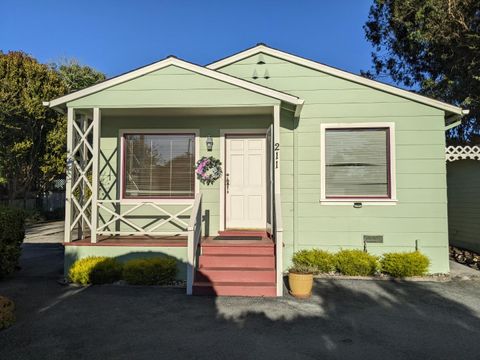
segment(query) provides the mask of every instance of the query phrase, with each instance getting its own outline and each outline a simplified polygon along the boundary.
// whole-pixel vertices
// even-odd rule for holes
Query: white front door
[[[226,229],[266,229],[266,142],[265,135],[226,135],[226,143],[225,200],[226,207],[225,211],[226,223]]]

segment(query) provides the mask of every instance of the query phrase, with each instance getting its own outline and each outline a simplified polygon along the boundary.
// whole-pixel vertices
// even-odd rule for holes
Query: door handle
[[[226,175],[225,182],[226,188],[226,192],[229,193],[229,187],[230,183],[229,178],[229,173],[224,174]]]

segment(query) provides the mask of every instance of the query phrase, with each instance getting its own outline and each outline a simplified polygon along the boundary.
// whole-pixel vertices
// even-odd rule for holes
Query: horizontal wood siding
[[[478,252],[480,252],[480,161],[476,160],[458,160],[447,164],[449,231],[450,241],[452,245]]]
[[[83,108],[94,107],[114,108],[151,107],[205,107],[236,106],[264,106],[278,104],[278,100],[214,79],[183,69],[173,66],[169,66],[154,72],[68,103],[69,107]]]
[[[384,235],[384,244],[369,245],[369,251],[378,254],[388,251],[414,251],[416,239],[421,250],[431,258],[431,273],[449,272],[448,258],[447,207],[446,186],[444,116],[442,111],[393,95],[288,62],[263,54],[265,65],[257,65],[258,55],[219,69],[228,74],[301,97],[305,102],[298,124],[283,113],[281,136],[281,184],[283,205],[285,252],[285,269],[289,266],[292,253],[303,248],[318,247],[334,251],[343,248],[363,248],[363,234]],[[320,123],[353,123],[377,122],[395,122],[396,129],[397,205],[374,206],[366,204],[360,209],[344,205],[340,206],[320,204]],[[260,77],[255,80],[251,77],[254,72]],[[268,69],[269,80],[263,78]]]

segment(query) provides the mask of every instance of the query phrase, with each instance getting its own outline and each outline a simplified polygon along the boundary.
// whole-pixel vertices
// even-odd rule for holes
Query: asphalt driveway
[[[398,283],[374,281],[319,281],[315,287],[315,293],[311,300],[299,301],[287,296],[282,299],[187,297],[182,289],[106,285],[81,288],[63,286],[56,283],[62,272],[62,246],[55,244],[25,245],[22,261],[22,270],[13,278],[0,282],[0,293],[10,297],[16,301],[18,321],[14,326],[0,333],[0,359],[370,359],[480,359],[480,281],[454,281],[447,283]]]

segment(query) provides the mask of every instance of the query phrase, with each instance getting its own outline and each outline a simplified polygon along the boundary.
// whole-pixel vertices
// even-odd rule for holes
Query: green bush
[[[342,250],[335,254],[335,265],[338,272],[344,275],[353,276],[370,276],[375,274],[378,268],[378,261],[377,257],[367,253],[361,250]]]
[[[69,270],[68,277],[71,282],[83,285],[94,284],[101,284],[112,283],[121,279],[123,265],[114,258],[104,257],[88,257],[78,260],[73,264]]]
[[[391,276],[400,278],[414,276],[421,276],[427,273],[430,262],[426,256],[417,251],[412,252],[396,253],[385,253],[380,261],[381,270],[382,272]]]
[[[312,249],[308,250],[302,250],[295,253],[292,260],[294,266],[305,266],[309,267],[313,269],[314,274],[323,273],[329,273],[335,271],[335,266],[334,255],[326,251],[317,249]]]
[[[25,213],[21,210],[10,208],[0,207],[0,279],[14,272],[17,266],[21,252],[21,247],[25,234]]]
[[[15,316],[14,312],[15,308],[13,301],[5,297],[1,296],[0,297],[0,330],[8,327],[12,325],[15,321]]]
[[[156,258],[138,259],[133,259],[125,263],[123,271],[123,277],[129,284],[138,285],[165,285],[171,283],[175,280],[177,272],[176,261],[174,258],[162,257],[154,257]]]

